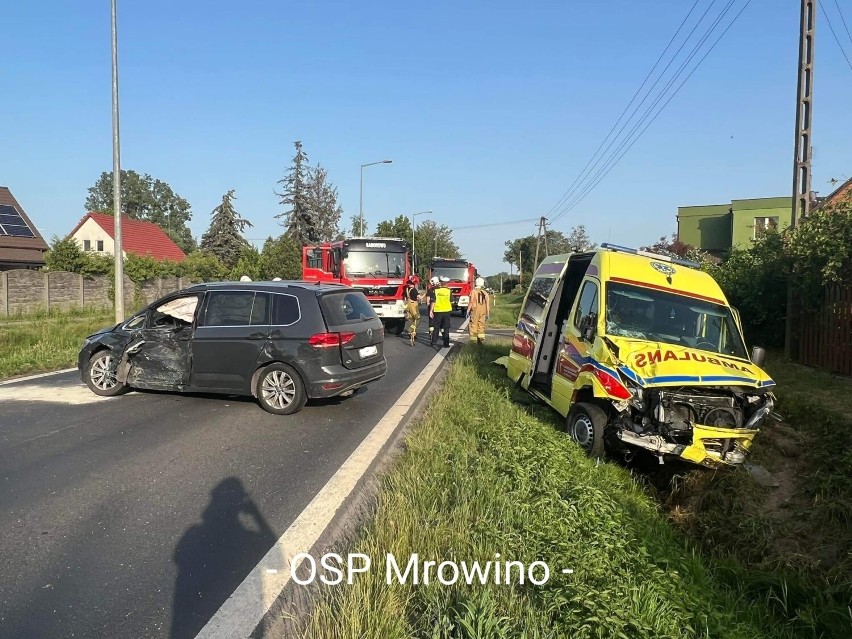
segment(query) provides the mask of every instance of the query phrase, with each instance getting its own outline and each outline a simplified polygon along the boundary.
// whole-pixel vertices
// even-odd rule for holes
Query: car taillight
[[[326,333],[319,333],[310,337],[308,341],[309,345],[320,348],[340,346],[345,345],[354,339],[355,335],[355,332],[343,332],[339,333],[335,332],[330,332]]]

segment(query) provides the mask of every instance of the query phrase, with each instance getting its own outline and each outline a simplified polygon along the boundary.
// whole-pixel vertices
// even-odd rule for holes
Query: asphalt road
[[[267,414],[250,398],[136,392],[107,400],[91,394],[74,372],[0,387],[0,638],[57,637],[194,637],[271,546],[345,460],[434,354],[423,335],[414,349],[402,338],[386,337],[387,376],[346,399],[309,403],[301,413],[283,418]]]

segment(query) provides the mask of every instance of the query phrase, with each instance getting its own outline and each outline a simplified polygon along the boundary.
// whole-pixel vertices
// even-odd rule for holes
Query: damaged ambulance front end
[[[755,436],[767,419],[774,417],[775,398],[771,391],[774,383],[761,368],[749,361],[673,345],[616,337],[601,337],[595,352],[617,377],[618,383],[598,390],[599,399],[605,399],[611,407],[606,433],[608,449],[629,452],[634,448],[644,449],[662,458],[671,457],[710,467],[739,465],[744,462]]]

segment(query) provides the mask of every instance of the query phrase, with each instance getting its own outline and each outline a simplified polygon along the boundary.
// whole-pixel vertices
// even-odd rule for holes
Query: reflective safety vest
[[[434,289],[435,299],[433,310],[435,312],[452,312],[451,289],[444,287],[439,287]]]

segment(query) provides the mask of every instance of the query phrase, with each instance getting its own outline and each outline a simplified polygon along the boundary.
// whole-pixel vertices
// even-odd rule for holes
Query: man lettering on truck
[[[450,289],[446,285],[448,278],[445,277],[440,279],[431,292],[429,298],[429,313],[430,317],[433,321],[433,330],[431,338],[431,345],[436,346],[439,331],[443,331],[443,348],[449,348],[450,344],[449,332],[450,328],[450,317],[452,310],[452,294]]]

